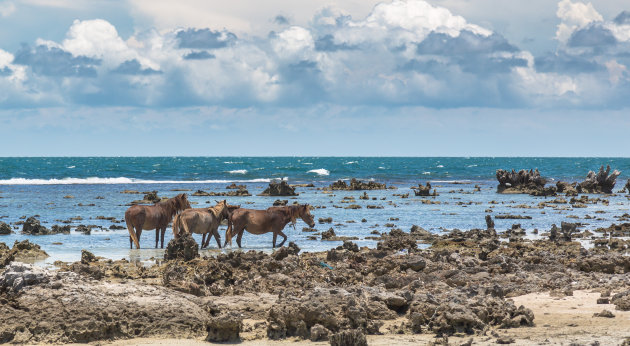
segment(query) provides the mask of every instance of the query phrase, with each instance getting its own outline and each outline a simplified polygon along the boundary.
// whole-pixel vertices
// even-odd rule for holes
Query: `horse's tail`
[[[224,244],[224,248],[228,243],[229,241],[230,247],[232,244],[232,240],[231,242],[232,235],[233,223],[232,218],[232,214],[230,214],[227,219],[228,223],[228,227],[225,235],[226,239]]]
[[[173,228],[172,226],[174,238],[177,238],[179,235],[181,224],[180,214],[175,215],[175,216],[173,220]]]
[[[137,249],[140,249],[139,240],[137,235],[134,229],[134,226],[131,220],[131,217],[130,217],[127,212],[125,215],[125,219],[127,227],[128,230],[131,238],[136,246]]]

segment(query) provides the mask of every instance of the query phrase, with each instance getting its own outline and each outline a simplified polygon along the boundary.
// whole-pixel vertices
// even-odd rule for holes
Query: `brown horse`
[[[181,232],[202,234],[201,248],[207,247],[213,234],[217,242],[218,247],[221,248],[220,240],[220,236],[218,232],[218,228],[223,219],[229,219],[230,211],[239,208],[239,206],[229,206],[225,200],[218,202],[216,206],[208,208],[202,208],[188,209],[175,216],[173,223],[173,231],[174,237],[178,237]]]
[[[310,213],[310,207],[307,203],[303,205],[297,205],[278,207],[271,207],[266,210],[256,210],[240,208],[234,211],[230,216],[226,233],[226,239],[224,246],[231,241],[233,234],[237,234],[236,241],[240,249],[244,229],[250,233],[258,235],[270,232],[273,232],[273,247],[276,248],[276,241],[278,234],[284,238],[279,247],[283,245],[288,238],[282,231],[287,224],[292,223],[294,227],[298,217],[300,218],[311,227],[315,226],[314,218]]]
[[[160,238],[160,229],[161,231],[161,248],[164,248],[164,237],[166,228],[175,214],[182,210],[190,208],[186,194],[180,194],[163,202],[159,202],[153,205],[135,205],[130,207],[125,213],[125,219],[130,236],[130,248],[133,248],[134,242],[138,250],[140,247],[139,240],[143,229],[144,230],[156,229],[156,249]]]

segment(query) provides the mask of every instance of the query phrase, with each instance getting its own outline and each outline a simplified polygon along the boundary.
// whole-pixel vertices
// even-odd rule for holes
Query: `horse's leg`
[[[166,226],[164,226],[161,231],[161,248],[164,248],[164,239],[166,230]]]
[[[140,248],[139,245],[139,241],[141,236],[142,230],[142,226],[138,227],[136,227],[136,235],[138,242],[138,244],[136,244],[136,248],[138,249]]]
[[[218,231],[218,226],[217,228],[213,230],[213,233],[219,249],[221,249],[220,239],[220,235]],[[208,240],[209,242],[209,239]]]
[[[133,239],[130,235],[129,237],[130,245],[130,249],[133,249]]]
[[[282,231],[281,229],[277,234],[281,235],[284,239],[283,240],[278,246],[278,247],[282,247],[286,241],[287,239],[287,237]]]
[[[239,248],[241,248],[241,241],[245,230],[245,226],[238,231],[238,232],[236,241],[238,245]]]
[[[204,244],[206,239],[206,233],[203,233],[202,235],[202,239],[200,245],[201,248],[204,248]]]
[[[158,248],[159,237],[160,229],[159,227],[156,227],[155,232],[156,237],[155,244],[155,248]]]
[[[274,231],[273,234],[273,248],[277,247],[276,246],[276,241],[278,233],[279,232]]]

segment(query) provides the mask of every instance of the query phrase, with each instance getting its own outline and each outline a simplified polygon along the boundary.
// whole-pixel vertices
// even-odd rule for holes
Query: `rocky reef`
[[[439,196],[436,189],[435,188],[431,194],[431,190],[432,186],[428,181],[424,187],[423,185],[419,183],[417,187],[412,187],[413,190],[415,194],[415,196]]]
[[[579,193],[603,193],[610,194],[615,186],[617,177],[622,173],[617,170],[611,171],[610,165],[607,165],[605,171],[603,166],[601,166],[599,172],[589,171],[585,180],[579,183],[576,188]]]
[[[299,194],[295,192],[295,188],[291,187],[285,180],[273,181],[269,183],[269,187],[262,192],[259,196],[296,196]]]
[[[536,196],[544,196],[555,195],[556,191],[556,187],[545,187],[546,179],[541,176],[538,169],[532,170],[521,170],[517,173],[515,170],[509,171],[500,169],[496,171],[496,177],[499,183],[497,187],[497,192],[500,193],[528,194]]]
[[[353,190],[351,191],[360,190],[380,190],[387,189],[386,184],[376,182],[372,181],[364,182],[355,178],[352,178],[349,183],[349,184],[342,180],[338,180],[338,181],[331,184],[327,189],[332,190]]]

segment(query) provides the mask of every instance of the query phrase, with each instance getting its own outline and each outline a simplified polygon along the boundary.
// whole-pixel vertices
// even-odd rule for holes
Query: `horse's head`
[[[310,213],[310,207],[308,204],[298,205],[298,214],[301,219],[311,227],[311,228],[315,226],[314,218]]]
[[[187,198],[187,195],[184,193],[177,195],[178,207],[178,209],[181,210],[192,208]]]
[[[220,201],[218,201],[214,200],[218,203],[215,207],[217,211],[217,215],[224,219],[228,218],[230,214],[230,210],[226,200]]]

